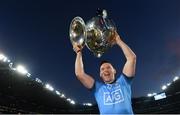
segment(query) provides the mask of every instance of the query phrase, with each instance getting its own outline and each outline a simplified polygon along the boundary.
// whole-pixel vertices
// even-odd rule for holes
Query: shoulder
[[[130,77],[124,74],[125,73],[120,73],[122,74],[118,75],[117,79],[118,81],[126,83],[131,85],[134,78],[135,77]]]
[[[98,91],[99,88],[104,85],[102,82],[95,80],[94,84],[92,88],[89,90],[94,92]]]

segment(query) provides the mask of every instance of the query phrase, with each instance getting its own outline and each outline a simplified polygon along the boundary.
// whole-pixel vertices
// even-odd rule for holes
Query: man
[[[97,102],[99,110],[101,114],[133,114],[133,112],[131,104],[131,85],[132,79],[135,75],[136,61],[136,56],[132,50],[124,43],[120,37],[117,32],[115,32],[115,36],[113,42],[111,43],[116,44],[122,49],[122,50],[126,58],[126,62],[124,66],[120,76],[115,77],[116,73],[115,69],[110,62],[106,61],[103,61],[100,66],[100,77],[102,78],[103,82],[99,82],[94,80],[92,76],[89,75],[84,71],[81,48],[77,46],[74,46],[74,50],[77,54],[75,64],[75,73],[80,82],[87,88],[92,90],[95,96],[95,98]]]

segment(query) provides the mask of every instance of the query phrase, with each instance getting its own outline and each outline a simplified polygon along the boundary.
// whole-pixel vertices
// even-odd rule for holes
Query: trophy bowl
[[[87,36],[86,35],[86,30],[85,23],[81,17],[75,17],[71,22],[69,32],[70,38],[72,45],[77,45],[81,47],[84,47]]]

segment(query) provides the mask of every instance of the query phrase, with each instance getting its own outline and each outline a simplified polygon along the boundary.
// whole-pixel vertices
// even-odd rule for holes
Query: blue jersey
[[[100,82],[96,81],[94,86],[93,89],[94,95],[99,108],[100,114],[133,114],[133,112],[131,102],[131,86],[132,78],[129,78],[123,74],[121,74],[116,80],[115,82],[111,84],[107,84]]]

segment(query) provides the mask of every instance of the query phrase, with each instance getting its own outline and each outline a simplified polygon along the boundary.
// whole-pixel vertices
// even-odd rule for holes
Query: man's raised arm
[[[116,31],[115,35],[116,33],[115,37],[115,41],[117,45],[121,48],[126,58],[126,62],[123,68],[123,73],[128,77],[133,77],[135,76],[136,62],[136,56],[135,54],[129,47],[126,43],[124,43]]]
[[[92,77],[84,72],[84,67],[83,62],[81,49],[78,47],[74,46],[74,50],[76,53],[75,69],[75,73],[78,79],[86,88],[91,89],[93,86],[95,81],[94,81],[93,77]]]

